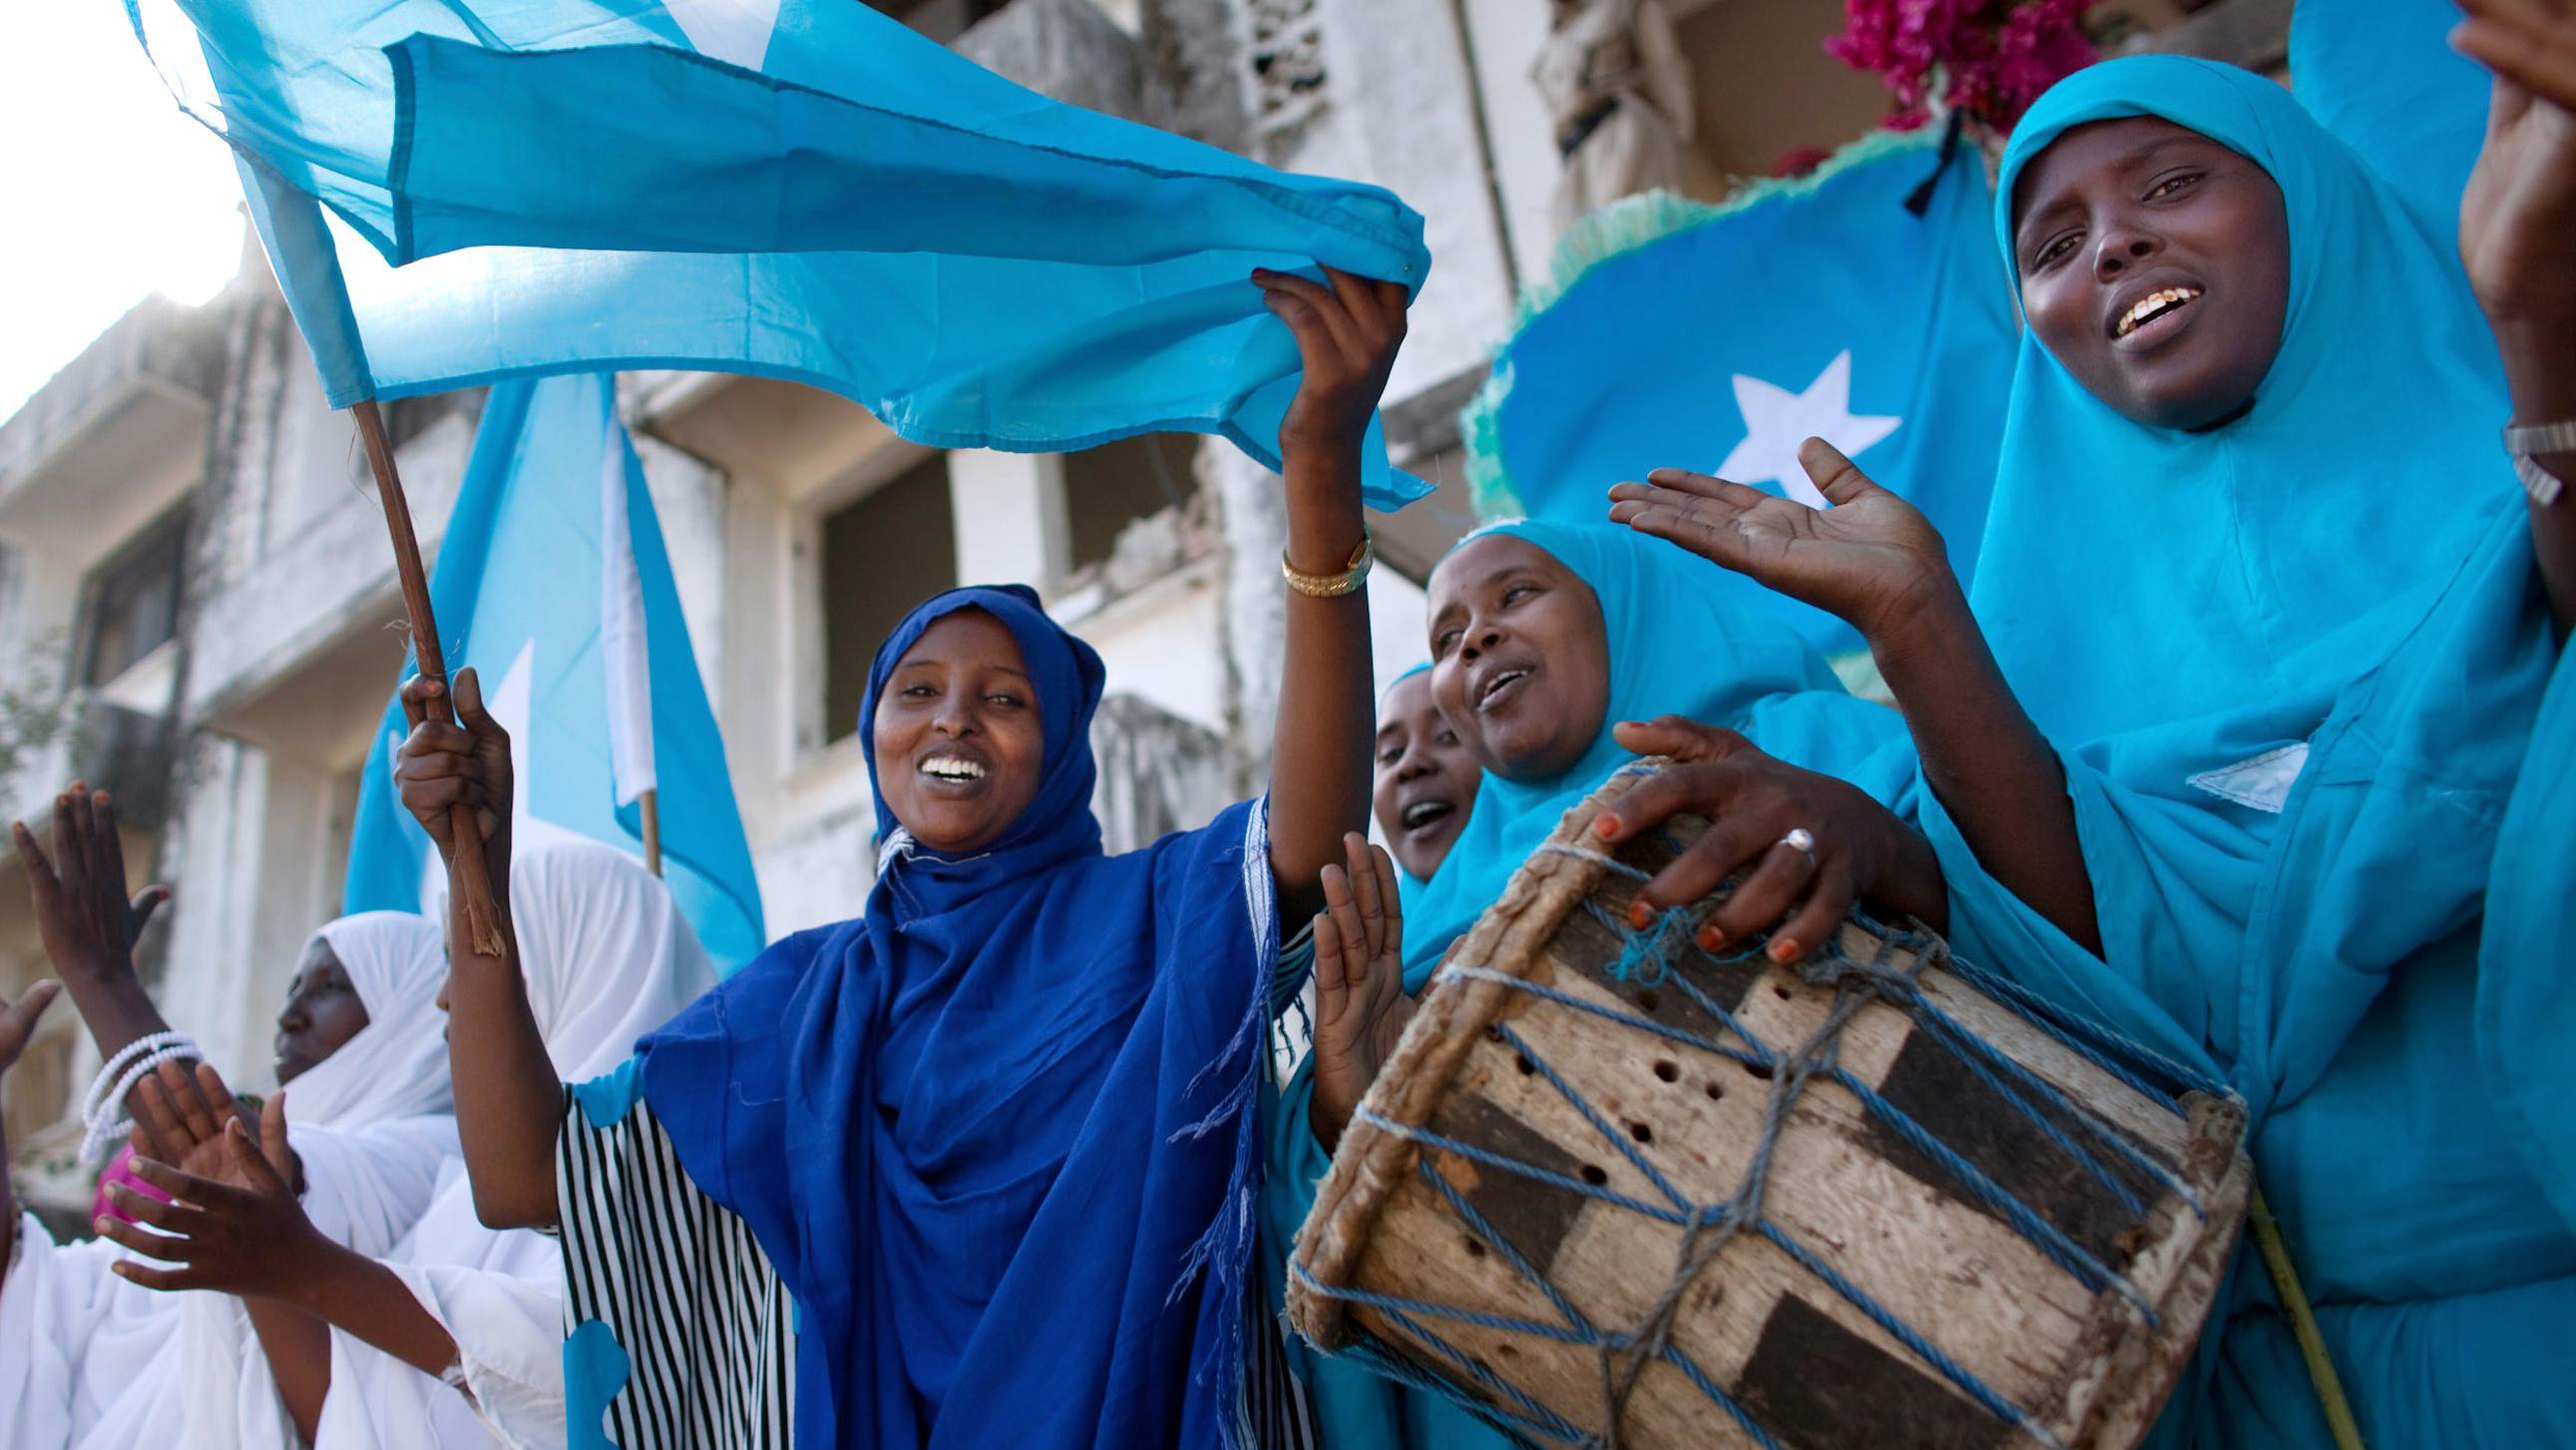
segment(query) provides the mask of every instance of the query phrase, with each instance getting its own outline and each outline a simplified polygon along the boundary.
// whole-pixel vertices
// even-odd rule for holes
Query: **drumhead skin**
[[[1851,920],[1834,951],[1786,968],[1769,963],[1757,938],[1712,956],[1690,942],[1714,897],[1639,932],[1624,924],[1633,889],[1702,828],[1686,817],[1611,858],[1598,851],[1591,820],[1658,762],[1621,772],[1566,818],[1442,965],[1401,1043],[1350,1126],[1298,1240],[1287,1304],[1301,1334],[1443,1391],[1534,1443],[1579,1443],[1615,1425],[1621,1445],[2135,1446],[2174,1385],[2222,1283],[2252,1188],[2241,1106],[2215,1086],[2092,1029],[2020,1004],[2009,986],[1951,958],[1931,932]]]

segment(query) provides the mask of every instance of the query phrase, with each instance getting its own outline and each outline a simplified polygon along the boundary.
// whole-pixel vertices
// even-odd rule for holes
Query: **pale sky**
[[[0,6],[0,420],[127,310],[155,290],[189,303],[206,300],[235,272],[242,246],[239,182],[222,143],[180,112],[134,39],[119,0],[12,0]]]

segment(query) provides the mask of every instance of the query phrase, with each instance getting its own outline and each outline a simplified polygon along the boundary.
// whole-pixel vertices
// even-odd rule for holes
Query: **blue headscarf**
[[[2515,793],[2534,727],[2557,654],[2534,584],[2528,527],[2494,429],[2508,413],[2487,333],[2453,248],[2270,80],[2200,61],[2137,57],[2081,71],[2041,98],[2007,146],[1999,197],[2057,136],[2090,120],[2157,115],[2239,150],[2274,176],[2287,206],[2292,292],[2279,355],[2244,418],[2195,436],[2130,424],[2083,390],[2033,338],[2026,339],[1975,606],[2017,691],[2058,746],[2102,934],[2099,957],[2074,944],[1989,877],[1933,792],[1918,792],[1916,812],[1952,893],[1951,940],[1963,955],[2221,1077],[2247,1100],[2256,1170],[2371,1444],[2576,1443],[2576,1405],[2558,1388],[2576,1368],[2576,1153],[2560,1123],[2576,1082],[2576,1055],[2534,1038],[2533,1022],[2564,1022],[2562,952],[2516,957],[2480,940],[2495,928],[2521,944],[2565,915],[2490,882],[2576,878],[2576,838],[2527,828],[2557,785]],[[2240,1273],[2197,1376],[2176,1390],[2161,1431],[2209,1443],[2327,1444],[2297,1348],[2259,1273]],[[2516,859],[2496,850],[2519,819]]]
[[[1043,777],[1027,809],[989,849],[952,859],[914,843],[877,795],[884,862],[862,917],[783,940],[642,1045],[644,1092],[693,1182],[750,1225],[800,1310],[796,1419],[799,1444],[1070,1449],[1228,1442],[1243,1350],[1241,1287],[1251,1254],[1257,1145],[1252,1112],[1262,996],[1276,951],[1264,817],[1250,804],[1128,856],[1105,857],[1089,800],[1096,773],[1087,731],[1105,679],[1097,653],[1050,621],[1029,589],[954,589],[913,610],[876,655],[860,720],[872,776],[878,766],[867,726],[890,672],[932,623],[966,608],[985,611],[1017,640],[1043,721]]]
[[[1741,731],[1767,752],[1801,766],[1849,778],[1886,800],[1910,774],[1902,721],[1894,711],[1849,696],[1824,660],[1787,625],[1730,601],[1710,586],[1719,576],[1715,565],[1621,526],[1529,520],[1500,524],[1468,537],[1499,533],[1525,540],[1552,556],[1591,589],[1600,607],[1609,659],[1607,709],[1592,743],[1570,769],[1544,780],[1511,780],[1485,772],[1467,823],[1433,881],[1406,894],[1406,988],[1418,992],[1447,949],[1498,898],[1510,877],[1570,809],[1633,757],[1611,735],[1614,724],[1672,713]]]
[[[2519,499],[2495,440],[2507,413],[2493,341],[2466,287],[2453,238],[2434,235],[2279,85],[2231,66],[2161,55],[2113,60],[2076,73],[2047,92],[2015,129],[2000,165],[1995,224],[2010,268],[2016,185],[2029,163],[2071,127],[2124,117],[2159,116],[2243,153],[2279,183],[2288,221],[2290,295],[2279,351],[2244,418],[2198,434],[2134,423],[2091,395],[2031,331],[2024,334],[1973,601],[2011,685],[2044,731],[2070,743],[2237,707],[2251,700],[2340,687],[2362,662],[2383,658],[2424,616],[2487,526]]]

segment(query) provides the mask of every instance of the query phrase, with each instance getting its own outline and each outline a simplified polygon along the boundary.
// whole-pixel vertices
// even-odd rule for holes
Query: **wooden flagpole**
[[[658,790],[648,789],[639,793],[641,838],[645,864],[649,872],[658,878],[663,874],[663,867],[658,806]]]
[[[427,581],[407,503],[378,406],[372,398],[355,402],[353,411],[385,513],[419,672],[446,685],[447,674]],[[505,954],[476,812],[461,801],[451,811],[452,856],[450,866],[452,896],[465,912],[472,952],[496,960]],[[440,706],[442,714],[453,717],[452,700]]]

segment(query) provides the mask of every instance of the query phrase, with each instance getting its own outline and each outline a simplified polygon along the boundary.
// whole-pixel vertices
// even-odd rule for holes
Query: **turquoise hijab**
[[[2017,691],[2058,746],[2102,933],[2099,957],[2070,942],[1988,876],[1932,792],[1915,809],[1952,893],[1951,940],[1962,955],[2226,1079],[2253,1112],[2249,1151],[2370,1445],[2576,1445],[2576,1335],[2576,1136],[2564,1127],[2576,1080],[2561,929],[2576,846],[2561,814],[2576,711],[2540,708],[2561,661],[2533,583],[2529,530],[2494,430],[2508,410],[2485,329],[2452,247],[2272,82],[2219,65],[2159,57],[2109,62],[2065,80],[2032,109],[2006,149],[2000,194],[2064,131],[2097,119],[2158,115],[2243,152],[2276,178],[2288,209],[2292,293],[2279,355],[2243,419],[2196,436],[2132,425],[2084,392],[2035,339],[2025,339],[1975,606]],[[2328,1437],[2298,1352],[2260,1271],[2241,1272],[2159,1441],[2324,1447]]]
[[[1765,751],[1801,766],[1844,777],[1888,801],[1912,774],[1901,718],[1893,711],[1850,696],[1818,653],[1782,622],[1728,601],[1715,587],[1718,569],[1672,545],[1617,526],[1530,520],[1499,524],[1468,537],[1499,533],[1521,538],[1550,554],[1591,589],[1600,605],[1609,657],[1608,709],[1591,745],[1569,770],[1544,780],[1510,780],[1486,773],[1467,824],[1432,882],[1406,892],[1406,988],[1417,993],[1448,948],[1501,894],[1510,877],[1571,808],[1633,757],[1612,738],[1614,724],[1670,713],[1743,732]]]
[[[2066,131],[2091,122],[2154,115],[2210,137],[2258,163],[2281,187],[2289,226],[2290,296],[2279,352],[2245,417],[2194,434],[2133,423],[2089,394],[2032,333],[2024,334],[1973,602],[2010,682],[2043,730],[2062,741],[2083,741],[2343,683],[2390,651],[2424,616],[2490,522],[2520,501],[2495,439],[2508,414],[2493,343],[2458,265],[2455,237],[2435,234],[2279,85],[2231,66],[2163,55],[2119,59],[2082,70],[2045,94],[2013,133],[2000,166],[1995,221],[2009,269],[2016,185],[2026,167]],[[2115,549],[2117,568],[2094,564]]]

